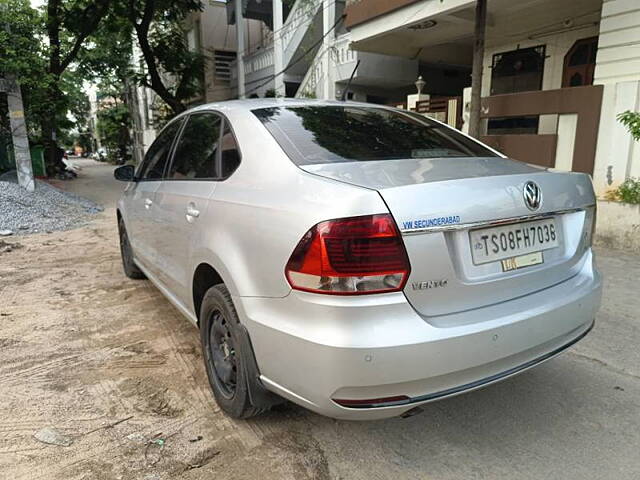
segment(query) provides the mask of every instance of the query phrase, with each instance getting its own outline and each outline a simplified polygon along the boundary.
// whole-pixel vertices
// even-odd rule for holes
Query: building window
[[[539,116],[525,116],[521,117],[507,117],[491,118],[488,120],[487,131],[487,135],[528,134],[537,134],[539,125]]]
[[[595,67],[598,42],[598,37],[589,38],[578,40],[567,53],[564,59],[564,65],[562,87],[569,87],[589,85],[593,85],[593,78]]]
[[[219,50],[214,50],[214,73],[216,80],[223,82],[228,83],[230,82],[231,74],[231,70],[230,65],[236,58],[236,52],[227,51]]]
[[[200,52],[200,22],[196,21],[191,29],[186,32],[186,41],[187,47],[190,52],[196,52],[194,53]]]
[[[538,46],[529,48],[522,49],[496,54],[493,57],[491,81],[491,95],[513,93],[540,90],[542,86],[543,73],[545,56],[545,46]]]

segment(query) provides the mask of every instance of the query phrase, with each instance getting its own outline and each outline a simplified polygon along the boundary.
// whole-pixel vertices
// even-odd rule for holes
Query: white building
[[[187,40],[190,49],[203,53],[206,59],[202,95],[193,99],[193,104],[226,100],[233,98],[237,95],[232,79],[234,75],[232,66],[236,59],[238,52],[238,42],[236,24],[230,24],[226,2],[222,1],[205,2],[204,11],[191,13],[186,22]],[[269,43],[267,36],[271,33],[263,21],[248,18],[243,20],[242,27],[244,51],[248,54],[261,50],[265,44]]]
[[[475,0],[347,0],[295,0],[231,0],[209,2],[204,11],[193,15],[187,21],[189,44],[208,55],[202,96],[193,99],[194,104],[243,96],[277,95],[324,98],[340,98],[351,75],[355,74],[346,98],[407,107],[407,96],[415,92],[414,82],[420,74],[425,82],[422,96],[410,98],[409,107],[462,128],[470,92]],[[483,140],[514,158],[551,167],[592,173],[599,194],[632,176],[640,176],[640,149],[614,117],[622,111],[640,109],[640,3],[636,0],[489,0],[482,91]],[[145,147],[154,135],[146,122],[155,95],[148,92],[138,96],[142,122],[140,131]],[[238,35],[236,18],[240,13],[242,20]]]
[[[191,13],[185,23],[187,45],[191,50],[203,53],[205,57],[205,69],[202,81],[202,92],[191,99],[190,106],[234,98],[235,94],[232,90],[231,79],[231,63],[235,60],[237,53],[237,41],[236,26],[228,24],[226,2],[212,1],[207,3],[203,11]],[[143,158],[144,154],[155,138],[164,118],[168,112],[162,110],[167,108],[157,94],[150,88],[130,83],[128,87],[128,101],[131,106],[133,124],[132,135],[134,143],[134,157],[137,163]],[[245,42],[251,51],[261,48],[268,30],[261,21],[246,19],[242,22]],[[145,71],[147,67],[135,39],[133,43],[132,66],[137,72]],[[166,75],[164,79],[169,85],[172,79]]]
[[[131,114],[133,126],[131,135],[134,145],[133,152],[133,156],[136,163],[140,163],[147,149],[155,139],[158,126],[157,117],[157,109],[153,106],[158,104],[158,97],[153,90],[147,87],[131,83],[127,86],[128,98]],[[132,56],[132,67],[140,72],[146,69],[142,53],[134,41]]]
[[[489,0],[482,92],[483,139],[514,158],[551,167],[592,173],[597,191],[601,194],[630,176],[640,176],[640,149],[615,117],[624,110],[640,110],[640,2],[636,0]],[[353,0],[346,6],[347,26],[350,30],[352,47],[361,52],[372,52],[414,59],[442,72],[454,65],[469,69],[472,59],[475,0]],[[419,111],[454,119],[459,115],[447,111],[455,102],[449,103],[450,97],[433,96],[418,106]],[[422,74],[426,82],[425,93],[432,94],[432,77]],[[464,89],[460,89],[455,96],[464,96]]]
[[[238,95],[238,66],[244,70],[244,86],[245,96],[263,96],[280,90],[279,95],[294,97],[334,98],[340,97],[352,73],[354,74],[348,98],[379,103],[402,102],[411,91],[418,73],[418,61],[411,59],[375,53],[361,53],[351,49],[351,36],[342,17],[345,7],[345,0],[297,0],[291,3],[280,0],[240,0],[243,18],[262,20],[269,28],[264,44],[259,48],[244,53],[241,66],[236,61],[232,68],[232,77],[236,86],[232,92]],[[235,0],[230,0],[227,4],[230,22],[235,23],[237,5]],[[359,59],[361,63],[353,73]]]

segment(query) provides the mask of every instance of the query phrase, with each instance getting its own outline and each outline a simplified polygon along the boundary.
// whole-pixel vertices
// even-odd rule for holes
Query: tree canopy
[[[69,132],[74,131],[87,136],[89,104],[84,88],[89,83],[96,85],[102,98],[106,95],[117,98],[117,109],[102,115],[103,131],[118,132],[116,136],[121,140],[117,148],[124,152],[124,130],[131,125],[131,116],[124,113],[131,86],[141,85],[152,89],[174,115],[186,109],[193,98],[203,91],[205,56],[189,47],[185,27],[188,15],[204,8],[201,0],[48,0],[41,8],[33,9],[28,0],[2,0],[0,7],[0,24],[8,27],[0,29],[0,75],[14,75],[21,86],[30,138],[46,145],[49,168],[59,168],[54,155],[59,139],[70,140]],[[114,102],[99,102],[99,110],[116,109]]]
[[[138,1],[122,0],[114,10],[115,14],[122,19],[127,17],[135,32],[138,46],[146,67],[137,74],[137,82],[150,88],[176,113],[184,111],[189,100],[202,90],[205,58],[200,52],[190,50],[187,43],[184,22],[189,14],[204,9],[201,0],[150,0]]]

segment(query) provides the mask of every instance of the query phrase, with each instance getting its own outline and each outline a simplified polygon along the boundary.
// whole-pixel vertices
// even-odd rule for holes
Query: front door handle
[[[198,218],[200,214],[199,210],[196,209],[194,204],[189,204],[187,207],[186,211],[186,215],[187,221],[192,222],[197,218]]]
[[[152,206],[153,202],[151,199],[147,198],[144,201],[145,208],[148,209]]]

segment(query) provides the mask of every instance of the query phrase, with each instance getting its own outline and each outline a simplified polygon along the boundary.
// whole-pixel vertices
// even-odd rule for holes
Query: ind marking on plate
[[[536,252],[524,255],[501,260],[503,272],[505,272],[527,267],[543,263],[543,252]]]

